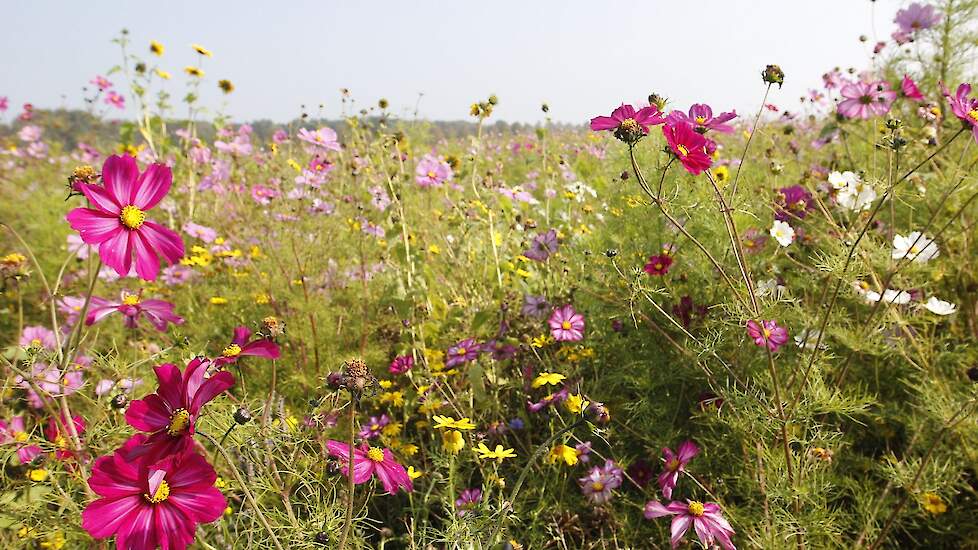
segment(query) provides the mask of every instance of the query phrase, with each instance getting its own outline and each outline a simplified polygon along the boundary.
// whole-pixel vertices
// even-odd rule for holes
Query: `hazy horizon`
[[[682,4],[638,1],[611,3],[498,1],[482,11],[443,2],[305,5],[267,17],[268,5],[251,0],[224,7],[179,0],[166,5],[38,2],[9,5],[7,32],[0,37],[0,71],[9,77],[0,86],[0,97],[9,96],[11,112],[27,101],[40,108],[83,108],[81,88],[122,60],[112,40],[123,27],[129,30],[131,50],[174,75],[166,84],[177,117],[182,117],[186,77],[181,69],[197,60],[190,45],[197,42],[215,53],[203,63],[202,104],[213,110],[226,103],[225,111],[233,120],[286,122],[299,116],[303,103],[312,117],[337,118],[341,115],[340,88],[348,88],[356,102],[353,110],[374,106],[379,98],[388,98],[393,115],[411,117],[417,103],[419,117],[438,121],[469,120],[468,106],[494,92],[501,99],[492,120],[532,123],[545,119],[539,107],[546,101],[553,121],[579,124],[624,102],[641,102],[653,91],[669,97],[676,108],[703,101],[719,109],[750,113],[758,108],[764,89],[758,74],[768,62],[781,65],[787,76],[783,90],[774,89],[768,101],[790,109],[834,66],[866,67],[874,41],[888,38],[900,1],[826,0],[815,9],[779,0],[740,2],[705,0],[695,12]],[[126,112],[108,108],[110,118],[132,117],[135,111],[128,95]],[[217,88],[218,79],[232,80],[236,91],[225,97]],[[162,59],[149,55],[150,39],[167,47]],[[109,76],[118,88],[124,83],[120,74]]]

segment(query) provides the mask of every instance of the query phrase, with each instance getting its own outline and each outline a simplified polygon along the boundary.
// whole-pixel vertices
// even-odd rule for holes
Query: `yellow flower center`
[[[633,118],[627,118],[620,123],[620,129],[627,131],[633,131],[638,129],[638,124]]]
[[[978,123],[978,109],[971,109],[967,114],[968,118],[969,118],[974,122]]]
[[[667,464],[667,469],[674,472],[677,471],[680,466],[680,462],[679,460],[674,458]]]
[[[433,171],[428,171],[427,173],[427,177],[430,178],[434,179],[436,177],[436,173]]]
[[[31,340],[31,347],[36,348],[38,348],[42,346],[42,342],[39,338],[35,338]]]
[[[692,515],[697,517],[701,517],[704,513],[705,509],[703,504],[698,501],[691,501],[688,506],[688,512]]]
[[[146,216],[144,212],[138,208],[132,205],[128,205],[123,208],[120,215],[120,219],[123,225],[132,230],[138,229],[144,223]]]
[[[160,484],[153,495],[146,493],[143,495],[145,499],[152,503],[159,503],[167,500],[170,493],[170,488],[167,482],[165,480],[160,482]]]
[[[706,118],[702,116],[699,116],[695,118],[695,120],[698,124],[702,124],[705,122]]]
[[[596,481],[592,482],[591,487],[594,491],[599,492],[603,491],[604,487],[605,487],[604,483],[603,483],[599,481]]]
[[[457,349],[456,354],[460,356],[462,356],[466,355],[467,351],[466,348],[462,347],[461,347]]]
[[[232,343],[222,350],[222,355],[225,357],[235,357],[239,355],[242,351],[240,346]]]
[[[561,328],[564,330],[569,330],[573,327],[569,321],[563,321],[561,324]]]
[[[916,254],[920,252],[920,250],[918,246],[914,245],[909,248],[909,252],[913,254]]]
[[[67,439],[64,437],[60,435],[59,435],[55,438],[54,442],[56,446],[57,447],[61,449],[66,449],[68,445]]]
[[[384,453],[382,449],[374,447],[370,447],[367,453],[367,457],[372,461],[377,462],[382,462],[384,459]]]
[[[771,336],[771,332],[769,329],[765,328],[763,328],[762,331],[762,333],[765,338],[769,338]]]
[[[173,412],[170,417],[170,423],[167,429],[168,434],[176,436],[180,434],[188,428],[190,421],[190,414],[186,409],[180,408]]]
[[[684,157],[689,155],[689,151],[684,145],[680,144],[681,145],[677,145],[677,148],[680,154],[680,155]]]
[[[128,306],[132,306],[136,305],[140,303],[140,297],[136,294],[128,294],[123,297],[122,303]]]
[[[26,442],[28,439],[28,434],[25,432],[19,431],[14,433],[14,438],[16,442],[21,443]]]

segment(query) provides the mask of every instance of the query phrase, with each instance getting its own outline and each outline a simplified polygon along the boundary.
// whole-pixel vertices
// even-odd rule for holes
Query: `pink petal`
[[[180,506],[173,505],[173,495],[163,504],[155,506],[154,513],[154,528],[160,538],[159,542],[163,550],[183,550],[193,542],[196,529],[196,524]]]
[[[166,165],[155,163],[149,165],[137,181],[130,202],[143,211],[149,210],[156,206],[168,192],[172,183],[172,176],[171,169]]]
[[[673,548],[676,548],[689,528],[693,520],[692,516],[686,515],[678,515],[673,518],[671,525],[671,544]]]
[[[208,487],[195,492],[186,492],[172,493],[167,502],[171,503],[177,507],[194,520],[200,523],[208,523],[216,520],[222,515],[227,505],[227,501],[221,492],[216,487]]]
[[[185,403],[181,393],[182,381],[182,374],[179,368],[172,364],[168,363],[154,367],[158,381],[158,386],[157,393],[169,406],[172,409],[184,407]]]
[[[147,505],[140,507],[129,515],[125,524],[121,526],[117,534],[116,543],[117,548],[126,549],[154,550],[158,544],[154,518],[154,507]]]
[[[155,281],[159,273],[160,263],[156,253],[151,246],[148,238],[141,231],[135,230],[131,240],[134,246],[136,258],[136,271],[138,276],[142,279],[148,281]]]
[[[609,116],[599,116],[591,119],[590,124],[591,130],[596,131],[612,130],[617,128],[620,122]]]
[[[133,158],[127,155],[122,156],[113,155],[106,160],[101,171],[106,191],[116,199],[116,203],[124,206],[129,205],[130,191],[139,175],[137,163]]]
[[[278,345],[271,341],[262,339],[250,343],[243,347],[240,355],[247,355],[275,359],[280,358],[280,350]]]
[[[169,264],[177,263],[184,255],[184,243],[177,233],[152,221],[148,220],[143,223],[139,230],[140,234],[147,238],[148,244],[166,259]]]
[[[189,410],[192,415],[196,415],[202,406],[222,393],[234,385],[235,381],[234,376],[229,372],[223,371],[214,375],[202,383],[198,391],[193,395]]]
[[[84,242],[88,244],[99,244],[113,237],[124,228],[117,216],[86,208],[75,208],[65,218],[73,229],[77,231]]]
[[[99,255],[104,263],[115,270],[122,277],[126,277],[130,273],[132,262],[132,244],[130,238],[132,233],[128,230],[122,229],[111,238],[101,243],[99,247]]]
[[[82,513],[82,527],[94,538],[104,538],[112,535],[119,531],[121,526],[128,523],[130,516],[135,514],[142,502],[142,496],[137,494],[117,499],[103,498],[90,503]]]
[[[87,199],[97,208],[107,213],[117,216],[120,214],[122,207],[114,197],[104,188],[100,186],[81,183],[78,186]]]
[[[172,409],[168,407],[163,398],[156,394],[150,394],[142,400],[133,400],[125,414],[126,423],[138,430],[150,433],[161,430],[169,426]]]

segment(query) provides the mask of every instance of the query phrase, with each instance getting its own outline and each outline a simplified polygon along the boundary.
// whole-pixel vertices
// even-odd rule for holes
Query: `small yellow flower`
[[[60,550],[66,546],[66,540],[60,530],[46,536],[44,541],[39,544],[40,548],[55,550]]]
[[[713,171],[714,180],[721,189],[725,187],[729,180],[730,175],[728,167],[724,166],[718,166]]]
[[[192,44],[192,48],[199,54],[207,57],[211,57],[213,56],[212,52],[208,50],[202,46],[198,44]]]
[[[442,439],[444,447],[453,454],[457,454],[465,446],[465,442],[460,431],[456,430],[452,430],[442,433]]]
[[[423,472],[414,468],[412,465],[407,468],[407,473],[409,477],[413,480],[418,478],[422,476]]]
[[[151,39],[150,45],[150,49],[151,53],[157,56],[161,56],[164,54],[165,48],[160,42]]]
[[[172,77],[171,73],[168,72],[157,68],[155,72],[157,76],[164,80],[170,80]]]
[[[264,305],[270,303],[270,297],[265,293],[259,293],[254,295],[254,303],[258,305]]]
[[[209,299],[209,303],[212,305],[224,305],[228,303],[227,299],[223,297],[216,296]]]
[[[430,244],[427,249],[429,253],[435,255],[439,255],[441,252],[440,247],[439,247],[435,244]]]
[[[408,457],[413,456],[419,451],[418,446],[413,444],[408,444],[402,446],[400,450],[403,455]]]
[[[580,414],[589,406],[589,402],[580,395],[576,394],[572,394],[565,400],[564,404],[568,411],[574,414]]]
[[[215,481],[215,482],[214,486],[219,489],[223,489],[227,487],[227,482],[222,477],[218,476]]]
[[[235,89],[233,84],[230,80],[224,79],[218,80],[218,86],[224,94],[228,94],[232,93]]]
[[[404,402],[403,396],[402,392],[398,391],[392,392],[385,392],[381,394],[379,398],[381,403],[391,403],[394,407],[399,407],[403,406]]]
[[[382,434],[388,437],[396,437],[400,435],[402,428],[402,423],[394,421],[388,424],[381,429]]]
[[[292,168],[297,172],[301,172],[302,171],[302,167],[298,162],[291,158],[287,160],[288,165]]]
[[[579,455],[576,449],[567,445],[559,444],[552,448],[547,457],[547,463],[554,464],[561,461],[569,466],[573,466],[577,464],[579,460],[578,457]]]
[[[513,449],[506,449],[501,445],[497,445],[494,450],[490,450],[484,443],[480,443],[476,450],[480,458],[485,459],[494,459],[500,461],[500,462],[507,458],[513,458],[517,456]]]
[[[544,372],[536,377],[531,384],[531,388],[538,388],[545,385],[555,385],[566,379],[566,376],[558,373],[554,373]]]
[[[393,387],[393,382],[390,380],[379,380],[378,382],[379,386],[383,389],[388,389],[392,387]]]
[[[200,78],[204,77],[204,72],[197,67],[191,66],[186,66],[183,71],[190,76]]]
[[[945,513],[947,510],[947,504],[936,494],[928,492],[922,495],[922,505],[926,511],[936,516]]]
[[[224,512],[223,512],[225,516],[229,516],[233,514],[233,510],[232,507],[229,506],[225,508]]]
[[[453,417],[449,416],[436,415],[431,418],[436,422],[435,429],[442,429],[472,430],[476,427],[469,418],[463,417],[456,421]]]

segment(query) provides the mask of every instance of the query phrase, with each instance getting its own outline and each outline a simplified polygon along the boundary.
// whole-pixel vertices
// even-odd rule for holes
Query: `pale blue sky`
[[[874,39],[887,39],[900,0],[769,0],[627,1],[593,0],[389,1],[308,2],[175,0],[160,2],[91,0],[75,1],[23,0],[5,5],[0,44],[0,93],[17,106],[28,100],[41,107],[81,106],[80,87],[119,61],[118,48],[109,41],[124,27],[129,29],[135,48],[146,53],[150,39],[161,41],[168,49],[160,64],[175,75],[167,85],[176,100],[183,95],[185,77],[180,70],[195,58],[189,44],[198,42],[215,52],[206,62],[205,103],[213,107],[224,101],[216,87],[217,78],[230,78],[238,88],[228,99],[228,112],[237,119],[271,118],[280,122],[298,116],[299,106],[325,104],[326,117],[340,114],[339,87],[349,87],[360,105],[374,104],[379,97],[388,97],[395,112],[411,111],[421,91],[420,115],[433,119],[465,119],[470,103],[495,92],[501,100],[496,116],[507,121],[541,121],[540,103],[547,100],[554,120],[582,123],[595,114],[605,114],[622,101],[637,102],[653,90],[668,96],[680,107],[699,101],[746,114],[757,109],[764,89],[758,75],[766,63],[779,63],[787,73],[786,85],[770,99],[793,110],[799,96],[820,83],[820,75],[834,66],[866,66]],[[858,43],[860,33],[871,37],[867,44]]]

